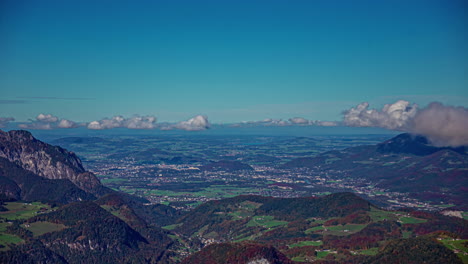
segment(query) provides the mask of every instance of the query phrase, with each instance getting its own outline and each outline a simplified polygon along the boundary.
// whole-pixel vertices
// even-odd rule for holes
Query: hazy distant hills
[[[377,145],[352,147],[339,151],[329,151],[313,157],[298,158],[286,163],[281,166],[287,169],[305,167],[351,177],[365,178],[374,183],[377,187],[399,192],[409,192],[413,196],[427,200],[437,200],[444,199],[444,201],[466,207],[468,197],[466,184],[468,180],[468,156],[465,147],[452,148],[448,147],[436,147],[429,145],[427,139],[421,136],[415,136],[408,134],[402,134]]]

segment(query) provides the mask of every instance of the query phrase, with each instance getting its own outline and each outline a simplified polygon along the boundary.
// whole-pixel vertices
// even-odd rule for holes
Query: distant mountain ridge
[[[463,155],[467,155],[466,150],[467,150],[466,146],[455,147],[440,147],[432,146],[427,138],[423,136],[419,135],[414,135],[409,133],[405,133],[397,136],[391,139],[377,145],[377,152],[384,153],[404,153],[416,155],[420,156],[424,156],[429,155],[442,150],[451,150],[458,153]]]
[[[339,150],[330,151],[314,156],[294,159],[280,166],[285,169],[300,168],[307,168],[324,173],[329,173],[351,178],[365,178],[380,188],[398,192],[408,192],[411,196],[425,200],[443,201],[447,203],[453,203],[468,209],[466,190],[466,183],[468,179],[468,162],[467,147],[463,146],[455,148],[449,147],[436,147],[431,145],[425,137],[412,135],[405,133],[383,142],[375,145],[360,146]]]

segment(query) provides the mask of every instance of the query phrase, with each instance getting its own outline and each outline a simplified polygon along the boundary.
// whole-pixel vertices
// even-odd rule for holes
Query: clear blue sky
[[[253,0],[219,1],[99,1],[1,0],[0,8],[0,116],[10,116],[22,121],[33,118],[42,112],[77,121],[90,121],[116,115],[156,115],[160,121],[180,121],[198,114],[208,115],[210,121],[220,123],[269,118],[288,118],[298,116],[315,120],[339,120],[343,110],[365,101],[377,108],[401,98],[423,105],[431,101],[440,101],[446,104],[468,106],[468,1],[456,0],[322,1],[257,1]]]

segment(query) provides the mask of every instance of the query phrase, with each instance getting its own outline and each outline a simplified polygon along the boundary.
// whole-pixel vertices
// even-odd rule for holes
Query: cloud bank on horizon
[[[342,123],[335,121],[328,121],[310,120],[300,117],[294,117],[287,120],[277,119],[268,118],[263,120],[257,121],[246,121],[238,123],[231,124],[232,127],[244,127],[267,126],[338,126]]]
[[[15,120],[14,118],[10,117],[0,117],[0,128],[6,127],[9,123]]]
[[[464,145],[468,145],[468,109],[464,107],[447,106],[437,102],[432,102],[426,108],[419,109],[417,104],[411,104],[408,101],[400,100],[392,104],[386,104],[381,110],[373,109],[369,109],[369,103],[364,102],[350,109],[343,112],[344,124],[348,126],[361,127],[377,127],[407,132],[426,136],[433,145],[438,146],[448,146],[455,147]]]
[[[362,127],[376,127],[422,135],[427,137],[434,146],[468,146],[468,108],[443,105],[437,102],[430,103],[427,107],[421,108],[417,105],[404,100],[400,100],[390,104],[383,105],[382,109],[371,109],[368,102],[361,103],[356,106],[342,112],[344,121],[315,121],[300,117],[294,117],[287,120],[269,118],[258,121],[249,121],[232,124],[229,126],[234,127],[277,126],[339,126]],[[84,127],[94,130],[112,129],[117,128],[174,130],[199,131],[209,129],[211,125],[207,116],[198,115],[185,121],[181,121],[177,123],[157,123],[156,116],[140,116],[136,115],[128,118],[119,115],[111,118],[106,118],[86,123],[80,123],[65,119],[61,119],[55,115],[41,113],[35,119],[25,123],[20,123],[18,127],[24,129],[48,129]],[[0,117],[0,127],[5,127],[16,119],[12,117]]]
[[[125,118],[119,115],[120,116],[115,116],[109,119],[107,118],[96,121],[93,121],[87,124],[88,129],[98,130],[118,128],[141,129],[154,129],[156,126],[156,117],[152,116],[134,116],[130,118]]]
[[[32,122],[19,124],[18,127],[24,129],[36,129],[45,130],[59,128],[75,128],[80,126],[80,125],[73,121],[65,119],[60,119],[57,117],[50,114],[42,114],[42,113],[37,116],[35,120],[31,120],[31,121]]]

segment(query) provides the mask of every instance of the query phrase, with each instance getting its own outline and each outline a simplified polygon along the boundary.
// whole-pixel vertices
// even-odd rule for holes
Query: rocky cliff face
[[[94,174],[85,171],[80,159],[74,153],[61,148],[57,146],[53,146],[40,141],[34,138],[31,133],[21,130],[5,132],[0,130],[0,157],[3,157],[25,169],[47,179],[68,179],[80,188],[88,192],[95,193],[97,189],[102,188],[101,184]]]

